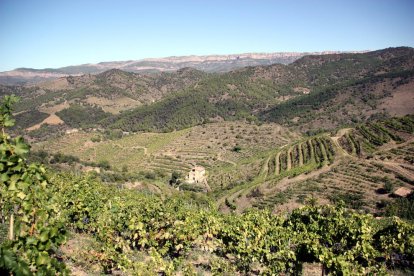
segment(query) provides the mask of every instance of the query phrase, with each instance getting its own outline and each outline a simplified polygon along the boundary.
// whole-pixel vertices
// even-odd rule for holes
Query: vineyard
[[[413,117],[405,117],[380,123],[360,126],[335,138],[325,134],[310,137],[275,149],[256,153],[248,152],[244,156],[222,162],[222,171],[211,181],[217,184],[212,194],[230,210],[246,209],[243,213],[219,211],[216,203],[202,193],[182,192],[171,193],[168,197],[146,190],[130,190],[118,185],[103,184],[97,174],[77,174],[53,171],[35,163],[29,164],[26,159],[30,147],[20,137],[12,138],[6,133],[8,127],[12,126],[11,107],[14,97],[6,97],[0,111],[1,142],[0,147],[1,198],[0,233],[4,233],[0,239],[0,273],[5,274],[28,275],[58,275],[76,271],[87,274],[151,274],[174,275],[221,274],[234,275],[257,274],[301,274],[307,263],[321,264],[321,270],[332,275],[392,274],[396,271],[410,273],[414,268],[414,223],[395,217],[376,218],[372,215],[380,198],[385,202],[391,200],[388,196],[396,186],[412,186]],[[145,156],[161,148],[167,153],[177,148],[180,142],[175,138],[192,134],[190,130],[168,134],[168,143],[148,137],[138,146],[133,135],[112,141],[115,151],[135,147]],[[165,170],[186,170],[185,156],[197,157],[193,151],[180,151],[181,158],[167,154],[154,156],[151,164],[164,165]],[[283,212],[279,208],[292,200],[302,207]],[[390,131],[387,123],[398,126],[398,130]],[[86,135],[79,148],[92,138]],[[336,203],[333,205],[318,205],[316,198],[322,203]],[[278,139],[279,146],[288,140]],[[194,144],[202,134],[194,136]],[[237,156],[238,152],[232,151],[229,155]],[[248,199],[247,205],[241,199]],[[214,172],[213,164],[209,167]]]
[[[308,168],[316,167],[319,168],[333,163],[335,156],[335,150],[332,142],[330,138],[326,136],[321,136],[319,137],[315,137],[293,145],[288,147],[287,149],[281,149],[271,156],[270,156],[266,165],[266,169],[262,172],[265,174],[265,181],[272,178],[282,175],[286,175],[293,170],[293,175],[300,173],[302,168],[304,171]]]
[[[320,262],[327,272],[340,275],[349,274],[386,273],[388,269],[403,268],[412,263],[414,246],[414,226],[397,218],[378,221],[372,217],[347,210],[342,207],[310,206],[293,211],[290,215],[276,216],[264,211],[252,211],[239,215],[233,214],[227,215],[217,212],[211,203],[180,196],[162,200],[157,196],[117,188],[113,186],[104,185],[92,176],[79,176],[51,173],[47,176],[41,167],[28,167],[24,162],[25,147],[18,140],[12,141],[6,136],[2,136],[2,144],[9,158],[7,163],[3,162],[2,179],[3,220],[11,233],[19,236],[2,242],[0,254],[0,270],[17,274],[43,273],[66,274],[65,262],[72,269],[84,269],[84,273],[125,273],[129,274],[158,273],[169,275],[177,273],[194,274],[200,273],[227,274],[259,273],[263,274],[298,273],[305,262]],[[15,186],[13,179],[26,176],[25,181],[31,184],[31,189],[39,189],[36,195],[57,195],[43,200],[53,200],[55,209],[48,211],[49,221],[38,219],[43,210],[39,202],[38,215],[25,206],[35,194],[20,185]],[[63,245],[60,252],[55,249],[67,239],[64,229],[72,231],[70,237],[88,241],[85,252],[71,252]],[[56,215],[56,220],[50,220],[53,210],[61,210]],[[35,174],[27,174],[32,169],[37,170]],[[20,171],[14,168],[20,162]],[[68,244],[74,245],[74,241],[69,240]],[[73,256],[84,256],[80,260]],[[27,218],[30,213],[34,219]]]

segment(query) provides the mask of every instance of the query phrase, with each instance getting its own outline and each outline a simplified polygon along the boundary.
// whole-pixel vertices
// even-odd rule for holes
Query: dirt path
[[[339,131],[335,134],[337,135],[331,138],[337,137],[338,138],[339,138],[346,134],[347,134],[353,129],[351,128],[345,128],[338,130]]]
[[[148,149],[147,148],[143,146],[139,146],[125,147],[117,143],[114,143],[112,144],[124,150],[133,149],[143,149],[144,151],[144,155],[148,155],[147,154]]]
[[[338,153],[342,153],[341,154],[346,156],[350,156],[350,155],[346,150],[341,147],[339,143],[339,139],[344,135],[348,133],[351,129],[352,128],[346,128],[348,129],[343,129],[339,130],[336,136],[331,137],[331,139],[338,150]]]
[[[390,142],[385,144],[378,148],[377,152],[387,151],[398,148],[403,147],[409,144],[414,142],[414,137],[413,137],[402,143],[397,144],[395,141]]]
[[[387,168],[409,179],[414,180],[414,173],[409,169],[414,167],[408,164],[392,161],[384,161],[377,158],[373,159],[375,160],[370,161],[370,163],[375,162],[381,164]],[[395,149],[401,148],[405,146],[414,142],[414,137],[413,137],[402,143],[398,144],[393,141],[381,146],[377,152],[386,152]],[[405,166],[406,168],[403,167]]]
[[[248,190],[259,188],[262,193],[266,195],[280,193],[287,189],[288,187],[297,182],[307,180],[318,176],[321,174],[329,172],[331,168],[339,164],[342,160],[338,158],[329,166],[325,166],[320,169],[311,172],[307,174],[302,174],[295,177],[291,178],[286,177],[282,179],[273,187],[269,187],[269,182],[265,182],[254,186],[247,187],[236,192],[230,195],[222,197],[218,202],[218,206],[223,205],[226,197],[228,200],[232,201],[236,200],[238,208],[236,212],[242,212],[246,208],[251,206],[251,202],[244,194]]]
[[[273,187],[269,187],[268,184],[270,183],[263,183],[262,188],[263,186],[262,192],[265,194],[279,192],[283,191],[287,188],[293,183],[310,179],[320,175],[321,174],[326,173],[331,170],[331,168],[337,165],[341,162],[341,159],[337,158],[332,165],[322,167],[321,169],[315,170],[307,174],[301,174],[295,177],[291,178],[286,177],[281,180]]]
[[[48,117],[41,122],[26,129],[28,131],[30,131],[35,130],[40,128],[43,124],[54,125],[64,124],[64,121],[59,117],[56,114],[52,113],[54,114],[50,114],[49,117]]]
[[[335,146],[339,149],[342,154],[348,156],[350,155],[346,150],[341,147],[339,143],[339,139],[346,134],[347,134],[353,129],[351,128],[346,128],[338,130],[338,131],[335,136],[331,137],[332,140]]]
[[[387,161],[375,160],[374,162],[382,164],[385,167],[411,180],[414,180],[414,173],[401,167],[401,164],[397,162]]]

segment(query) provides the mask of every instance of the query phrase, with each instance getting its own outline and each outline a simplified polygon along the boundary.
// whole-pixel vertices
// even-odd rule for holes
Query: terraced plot
[[[76,156],[85,161],[89,161],[98,162],[107,159],[113,168],[119,169],[126,165],[131,170],[140,170],[149,168],[149,161],[153,159],[163,151],[164,147],[173,141],[183,136],[188,130],[166,133],[146,133],[134,134],[115,140],[106,140],[99,142],[92,142],[93,138],[103,135],[97,132],[93,133],[77,133],[64,136],[54,140],[38,144],[34,146],[35,150],[43,149],[49,152],[59,152]]]
[[[327,136],[321,136],[302,141],[284,148],[279,149],[276,153],[272,154],[269,158],[266,165],[266,169],[262,169],[265,176],[265,181],[274,178],[279,178],[284,175],[288,176],[290,171],[295,175],[302,172],[300,172],[301,167],[305,173],[307,167],[320,167],[329,165],[334,161],[336,152],[332,140]]]
[[[238,207],[238,212],[249,206],[260,208],[269,208],[274,210],[291,209],[303,204],[306,197],[313,196],[326,203],[344,201],[347,206],[357,209],[364,208],[370,211],[376,210],[380,200],[390,200],[389,196],[384,194],[384,185],[395,188],[405,186],[411,189],[414,184],[414,167],[412,158],[414,150],[414,138],[412,134],[414,122],[411,117],[406,117],[362,125],[355,129],[339,130],[337,136],[320,135],[285,146],[272,153],[268,157],[263,159],[262,169],[256,178],[230,190],[226,194],[222,194],[219,203],[226,201]],[[395,125],[400,122],[400,129],[389,129],[385,122],[391,122]]]
[[[146,168],[153,170],[160,170],[164,172],[169,174],[173,172],[179,172],[183,174],[187,173],[190,170],[191,166],[186,160],[182,160],[172,156],[166,155],[158,155],[156,156],[152,156],[149,160],[148,167]]]
[[[275,124],[266,124],[258,126],[242,122],[219,122],[168,133],[141,133],[128,135],[120,139],[112,140],[103,139],[104,135],[98,132],[88,133],[82,132],[64,136],[54,140],[34,145],[35,150],[42,149],[51,152],[61,152],[65,154],[75,155],[84,161],[98,162],[107,159],[113,168],[120,169],[125,166],[130,170],[157,170],[168,174],[174,171],[185,173],[193,166],[197,164],[206,167],[208,171],[222,166],[233,165],[241,161],[267,149],[282,145],[293,139],[297,139],[298,135],[287,130]],[[238,145],[241,149],[238,153],[232,149]],[[98,137],[101,142],[93,142]]]
[[[267,208],[276,211],[284,210],[294,208],[299,204],[303,204],[306,199],[316,198],[321,202],[325,202],[335,203],[341,200],[349,207],[357,209],[364,208],[370,211],[375,211],[379,202],[383,201],[391,200],[388,194],[384,194],[382,190],[385,183],[390,183],[395,187],[408,185],[394,176],[392,172],[386,173],[378,167],[367,162],[356,160],[353,158],[346,158],[336,165],[329,171],[312,178],[296,182],[284,189],[272,194],[266,194],[256,199],[252,200],[252,206],[259,208]]]
[[[318,169],[325,170],[328,166],[334,162],[336,152],[335,147],[330,137],[323,135],[314,137],[292,144],[284,146],[266,157],[262,158],[262,168],[256,170],[257,174],[256,177],[242,181],[224,193],[218,193],[219,197],[219,204],[225,202],[234,202],[239,208],[239,210],[252,205],[257,207],[254,197],[260,198],[265,201],[268,200],[268,194],[271,198],[268,202],[280,202],[282,196],[280,186],[282,182],[287,182],[283,184],[287,189],[292,181],[289,178],[294,178],[304,173],[309,173]],[[250,196],[256,191],[260,191],[257,196]]]

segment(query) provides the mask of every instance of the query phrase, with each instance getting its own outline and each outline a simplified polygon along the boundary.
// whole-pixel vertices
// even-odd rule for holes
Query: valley
[[[414,50],[408,46],[363,53],[335,53],[303,56],[287,64],[278,63],[234,68],[217,72],[187,68],[148,74],[122,71],[118,67],[94,74],[62,77],[33,84],[0,86],[0,96],[16,94],[20,99],[11,110],[7,104],[2,106],[2,129],[11,132],[11,137],[3,134],[1,168],[9,168],[2,181],[11,185],[3,191],[17,202],[30,200],[30,185],[22,184],[26,177],[42,190],[50,180],[49,192],[37,194],[39,204],[48,198],[48,213],[62,237],[70,237],[65,245],[59,241],[60,259],[55,265],[65,264],[73,271],[89,274],[147,271],[171,274],[189,267],[200,274],[227,272],[232,275],[297,272],[310,262],[317,262],[331,272],[373,273],[412,270],[412,255],[414,168]],[[393,239],[393,231],[400,231],[398,244],[408,244],[404,249],[386,247],[383,239]],[[361,260],[360,243],[372,249]],[[30,236],[31,224],[21,231],[25,239]],[[0,223],[0,230],[5,231],[10,224]],[[336,234],[337,227],[346,238],[347,242]],[[8,175],[18,175],[22,170],[20,182]],[[20,136],[30,143],[31,151],[24,143]],[[351,256],[349,260],[340,259],[345,253]],[[63,235],[63,226],[70,230]]]
[[[0,1],[0,276],[135,275],[142,276],[291,276],[414,276],[414,35],[414,0],[285,1],[46,1]]]

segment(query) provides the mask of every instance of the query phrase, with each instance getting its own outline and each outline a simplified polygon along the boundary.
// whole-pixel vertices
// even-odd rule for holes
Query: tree
[[[181,184],[181,180],[180,179],[182,178],[182,174],[180,172],[174,171],[171,175],[171,179],[169,180],[169,184],[172,186],[179,186],[177,185]]]

